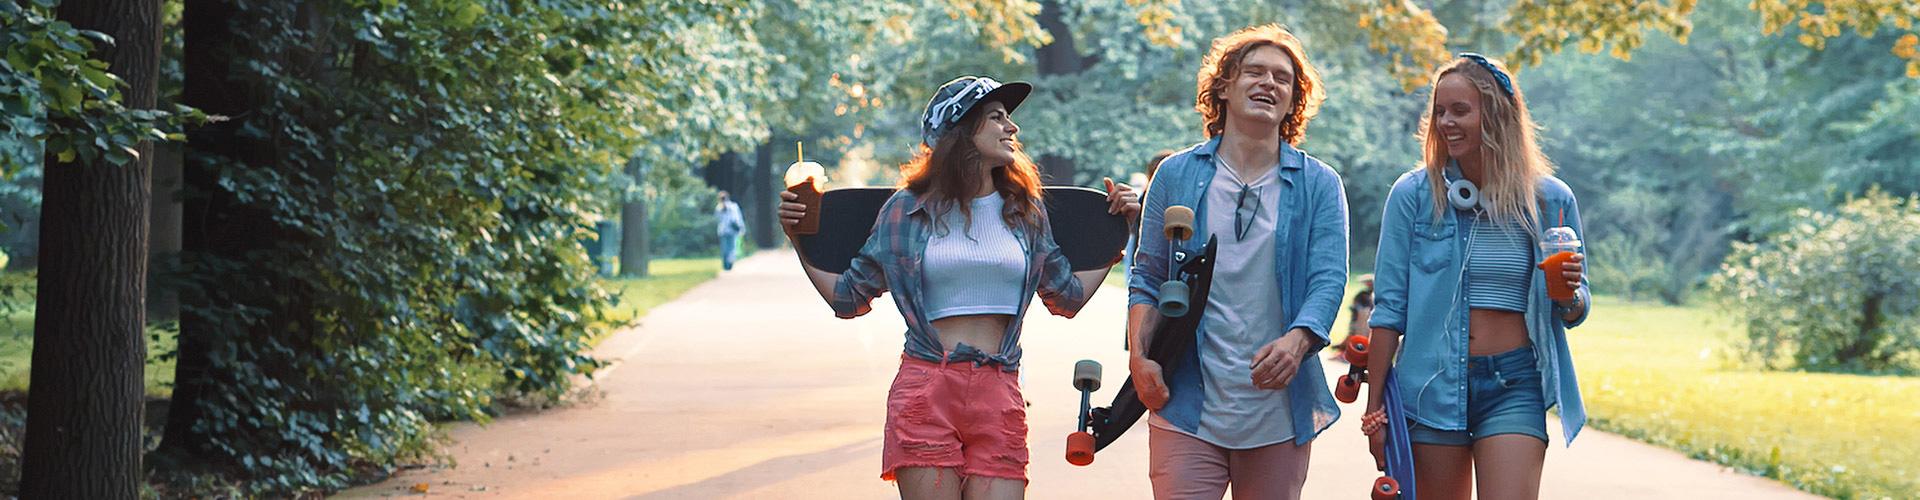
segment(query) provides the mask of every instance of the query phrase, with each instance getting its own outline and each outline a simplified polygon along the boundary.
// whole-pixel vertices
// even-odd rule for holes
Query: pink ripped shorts
[[[1003,371],[999,365],[976,366],[973,362],[936,363],[905,356],[889,393],[887,418],[884,432],[881,479],[892,481],[897,469],[920,467],[954,468],[963,477],[977,476],[1025,481],[1029,460],[1025,407],[1016,372]]]

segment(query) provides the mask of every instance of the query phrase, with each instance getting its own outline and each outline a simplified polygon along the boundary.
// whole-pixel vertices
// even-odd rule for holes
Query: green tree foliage
[[[1746,328],[1743,355],[1767,367],[1833,371],[1902,372],[1920,369],[1920,285],[1913,278],[1920,275],[1920,195],[1901,199],[1875,189],[1829,213],[1802,209],[1795,215],[1802,222],[1760,244],[1739,243],[1712,282],[1713,292]]]
[[[51,16],[55,0],[35,0],[24,5],[14,0],[0,1],[0,179],[9,177],[19,170],[35,164],[44,150],[62,161],[90,162],[103,157],[113,164],[125,164],[135,153],[132,146],[143,140],[179,140],[178,123],[194,117],[184,109],[173,112],[127,108],[119,101],[123,81],[108,71],[106,62],[88,58],[95,44],[113,42],[111,38],[99,32],[78,29]]]
[[[355,467],[380,467],[427,450],[434,418],[486,419],[497,397],[553,398],[566,389],[569,375],[592,371],[585,340],[598,333],[607,296],[592,282],[592,267],[577,240],[589,230],[592,212],[608,204],[606,182],[644,140],[698,117],[651,92],[676,88],[707,59],[671,55],[692,32],[740,28],[724,22],[738,6],[704,2],[379,2],[344,0],[299,6],[278,2],[239,2],[228,26],[244,42],[225,46],[226,75],[260,103],[254,112],[236,118],[234,140],[273,147],[265,162],[242,151],[196,151],[232,201],[226,233],[247,235],[266,244],[240,252],[188,245],[186,308],[205,330],[183,329],[182,336],[205,335],[210,375],[191,429],[208,443],[200,459],[236,466],[264,492],[282,493],[341,487]]]
[[[1658,38],[1638,49],[1632,61],[1568,53],[1520,74],[1544,133],[1548,153],[1560,165],[1560,175],[1579,191],[1591,237],[1596,289],[1628,295],[1651,295],[1671,303],[1682,302],[1721,260],[1731,241],[1755,241],[1798,224],[1796,208],[1823,210],[1876,184],[1895,194],[1920,192],[1920,183],[1906,173],[1918,167],[1920,84],[1905,78],[1878,48],[1895,36],[1835,38],[1817,52],[1791,40],[1754,31],[1760,15],[1736,0],[1702,2],[1692,18],[1697,28],[1686,44]]]

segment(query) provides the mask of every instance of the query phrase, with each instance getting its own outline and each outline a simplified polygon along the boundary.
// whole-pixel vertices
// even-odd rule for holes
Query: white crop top
[[[949,209],[941,216],[945,231],[936,226],[927,244],[923,261],[924,283],[924,303],[931,321],[951,316],[985,314],[1017,314],[1027,268],[1027,261],[1022,245],[1002,217],[1003,199],[998,192],[970,200],[971,222],[967,223],[957,208]]]

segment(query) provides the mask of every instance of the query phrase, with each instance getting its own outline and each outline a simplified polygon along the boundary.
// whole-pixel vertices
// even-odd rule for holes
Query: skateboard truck
[[[1188,252],[1179,249],[1181,243],[1191,238],[1194,233],[1194,212],[1190,208],[1183,206],[1173,206],[1166,209],[1163,219],[1163,231],[1169,242],[1171,263],[1169,269],[1178,269],[1180,263],[1189,259]],[[1161,285],[1158,307],[1163,316],[1174,318],[1183,317],[1190,309],[1190,289],[1185,281],[1171,277]]]
[[[1342,356],[1350,365],[1348,373],[1338,378],[1335,393],[1336,399],[1342,403],[1352,403],[1357,400],[1360,389],[1365,380],[1369,345],[1369,338],[1365,336],[1351,335],[1346,338],[1342,351]]]
[[[1095,438],[1090,432],[1094,417],[1091,407],[1091,394],[1100,388],[1102,366],[1094,360],[1082,360],[1076,363],[1074,370],[1073,385],[1080,393],[1081,397],[1078,417],[1077,430],[1067,437],[1066,460],[1073,465],[1086,466],[1093,462],[1095,455]]]
[[[1405,412],[1400,400],[1395,373],[1382,364],[1387,376],[1382,383],[1383,399],[1383,410],[1387,418],[1387,426],[1379,432],[1387,432],[1386,466],[1383,470],[1384,474],[1373,482],[1369,496],[1375,500],[1413,500],[1417,497],[1413,488],[1414,474]],[[1342,403],[1351,403],[1357,400],[1361,387],[1365,383],[1370,361],[1370,336],[1352,335],[1343,340],[1342,356],[1350,365],[1348,373],[1339,377],[1336,383],[1335,398]]]

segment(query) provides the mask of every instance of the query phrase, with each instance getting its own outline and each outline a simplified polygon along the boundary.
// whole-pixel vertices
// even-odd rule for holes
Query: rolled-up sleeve
[[[1305,300],[1289,329],[1304,328],[1314,333],[1322,345],[1330,343],[1330,329],[1344,295],[1348,271],[1348,245],[1349,231],[1348,208],[1341,180],[1332,171],[1327,171],[1313,186],[1309,198],[1313,200],[1308,238],[1307,283]]]
[[[1576,292],[1581,300],[1586,306],[1580,315],[1571,321],[1566,321],[1565,328],[1573,328],[1579,326],[1590,316],[1594,306],[1591,290],[1591,282],[1588,271],[1593,264],[1589,261],[1583,261],[1581,286]],[[1583,242],[1591,242],[1585,231],[1579,212],[1577,200],[1569,189],[1565,206],[1567,224]],[[1591,252],[1587,252],[1587,256],[1591,258]]]
[[[1375,263],[1374,309],[1368,323],[1370,327],[1389,329],[1404,335],[1407,326],[1410,255],[1410,241],[1413,218],[1418,216],[1417,184],[1423,180],[1411,172],[1395,182],[1385,204]]]
[[[1154,177],[1144,195],[1143,208],[1140,216],[1139,235],[1131,267],[1128,271],[1129,306],[1140,304],[1157,305],[1161,283],[1165,281],[1169,272],[1168,241],[1164,233],[1164,212],[1171,202],[1169,173],[1164,169]]]

